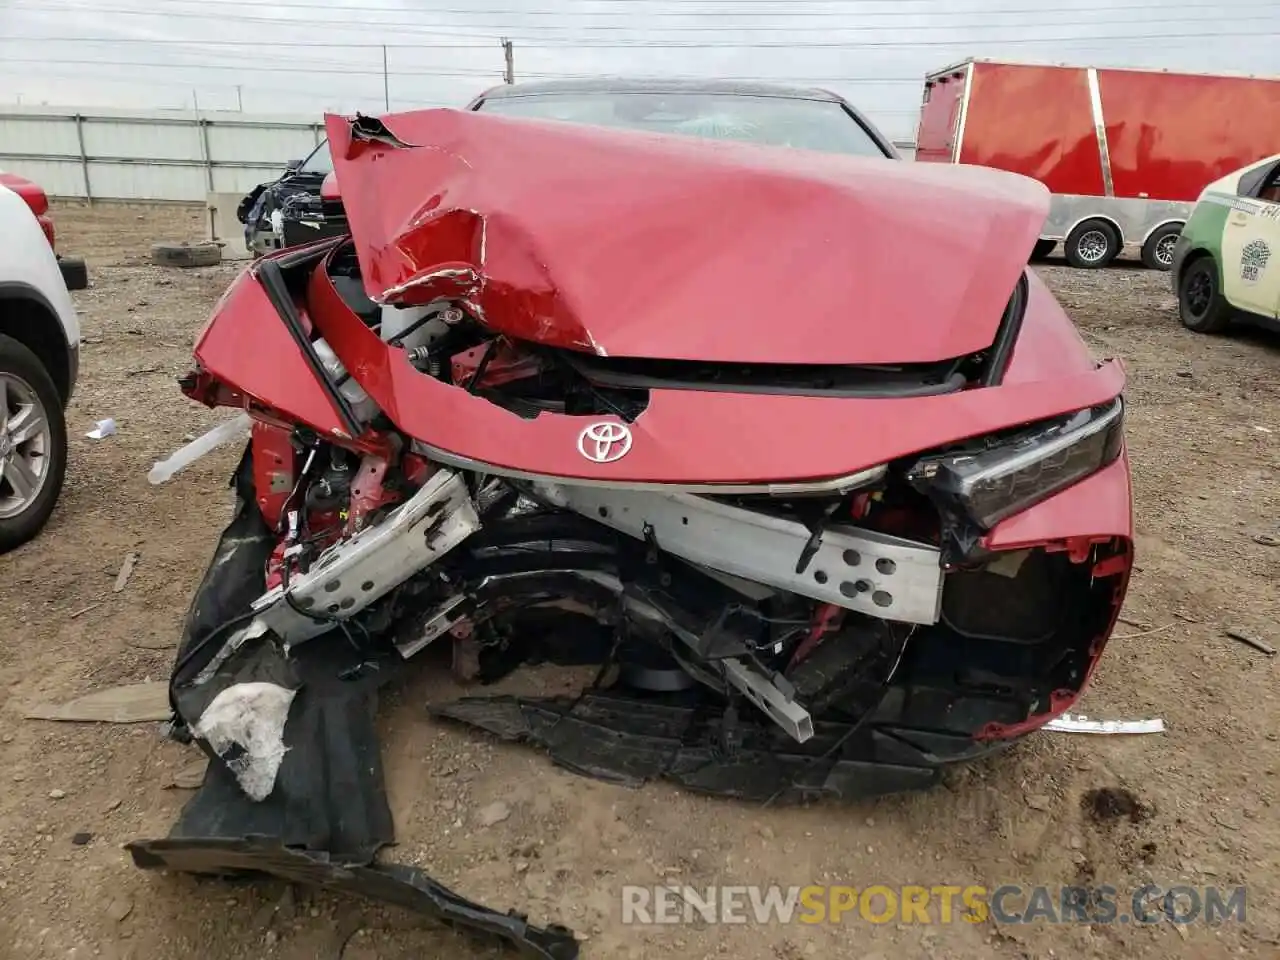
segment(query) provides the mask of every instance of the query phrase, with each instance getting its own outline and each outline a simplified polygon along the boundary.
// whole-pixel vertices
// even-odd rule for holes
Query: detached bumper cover
[[[135,840],[127,846],[137,867],[226,876],[264,874],[352,893],[411,909],[448,923],[488,932],[513,944],[523,956],[545,960],[575,960],[579,949],[572,932],[560,926],[535,927],[518,915],[497,912],[459,896],[414,867],[373,862],[380,848],[394,841],[394,827],[385,789],[375,722],[378,687],[396,677],[398,658],[366,659],[339,635],[308,641],[304,656],[285,659],[274,644],[249,640],[214,667],[213,662],[229,633],[222,626],[246,609],[263,588],[263,568],[274,539],[254,504],[250,487],[251,463],[247,455],[236,474],[239,507],[222,537],[188,615],[170,688],[176,738],[187,739],[217,695],[244,684],[269,684],[293,692],[283,731],[284,752],[264,800],[256,802],[244,793],[244,773],[231,771],[245,757],[213,756],[204,784],[188,803],[167,838]]]

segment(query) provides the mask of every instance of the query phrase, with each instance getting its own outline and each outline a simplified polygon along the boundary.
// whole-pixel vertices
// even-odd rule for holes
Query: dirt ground
[[[1098,718],[1165,718],[1167,733],[1141,737],[1092,737],[1043,732],[1008,754],[961,771],[936,790],[858,805],[769,810],[695,797],[663,785],[628,791],[557,770],[539,753],[431,723],[424,703],[451,692],[441,680],[424,678],[394,692],[382,706],[386,763],[399,841],[388,857],[419,865],[463,894],[582,932],[586,958],[735,957],[750,960],[1023,957],[1276,957],[1280,950],[1280,850],[1277,662],[1223,635],[1231,628],[1280,644],[1280,549],[1255,543],[1255,534],[1280,535],[1280,338],[1242,332],[1226,339],[1192,335],[1178,326],[1165,275],[1125,267],[1092,274],[1052,263],[1040,269],[1099,355],[1121,355],[1129,364],[1129,439],[1136,489],[1139,563],[1121,624],[1080,710]],[[500,950],[406,914],[282,884],[230,885],[135,869],[121,844],[166,833],[190,793],[171,784],[197,753],[161,738],[156,725],[71,725],[22,719],[30,707],[121,683],[167,679],[181,618],[230,508],[227,480],[238,452],[223,449],[164,486],[147,485],[148,467],[220,417],[184,400],[173,380],[186,369],[192,338],[237,267],[175,272],[148,265],[149,242],[199,236],[199,213],[187,208],[58,208],[60,246],[89,256],[93,286],[77,296],[84,336],[80,385],[70,410],[71,468],[63,500],[44,536],[0,562],[0,955],[15,958],[258,958],[353,960],[500,956]],[[1145,884],[1248,885],[1247,922],[1219,925],[873,924],[854,917],[838,925],[623,926],[619,888],[626,883],[924,885],[1068,884],[1090,880],[1128,891]],[[1100,815],[1082,798],[1098,788],[1130,791],[1142,805],[1133,817]],[[123,592],[111,591],[117,572],[131,551],[141,559]],[[108,415],[119,424],[116,436],[95,442],[83,434]],[[485,827],[477,813],[499,800],[509,817]]]

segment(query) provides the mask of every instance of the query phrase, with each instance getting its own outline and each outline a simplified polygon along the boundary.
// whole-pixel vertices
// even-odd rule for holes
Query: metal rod
[[[382,54],[384,89],[384,108],[386,112],[390,112],[389,85],[388,56],[387,47],[384,43],[381,48]]]
[[[89,163],[85,145],[83,126],[83,116],[77,112],[75,116],[76,132],[86,200],[92,205],[93,199],[90,182]]]

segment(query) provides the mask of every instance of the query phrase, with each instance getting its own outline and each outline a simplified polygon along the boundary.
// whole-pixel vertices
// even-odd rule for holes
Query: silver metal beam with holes
[[[482,526],[465,484],[459,474],[442,469],[430,478],[407,502],[377,525],[366,528],[322,554],[307,573],[296,575],[289,581],[289,598],[285,599],[283,587],[274,588],[254,602],[257,618],[290,645],[331,630],[334,620],[348,619],[419,571],[435,562]]]
[[[796,741],[802,743],[810,739],[814,733],[813,721],[809,711],[782,692],[774,683],[736,658],[730,658],[719,662],[727,680],[740,691]]]
[[[538,481],[530,485],[540,497],[641,540],[647,525],[661,550],[713,569],[883,619],[930,625],[939,620],[943,575],[938,548],[857,528],[833,526],[824,531],[817,551],[802,574],[794,570],[811,533],[801,523],[688,494],[673,494],[573,485],[561,482]]]

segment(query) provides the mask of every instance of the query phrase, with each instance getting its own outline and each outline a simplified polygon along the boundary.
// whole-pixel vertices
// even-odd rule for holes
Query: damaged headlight
[[[923,492],[964,512],[982,529],[991,529],[1000,521],[1043,500],[1113,462],[1119,456],[1123,442],[1123,400],[1119,399],[1041,424],[982,448],[922,458],[908,471],[908,479]]]

